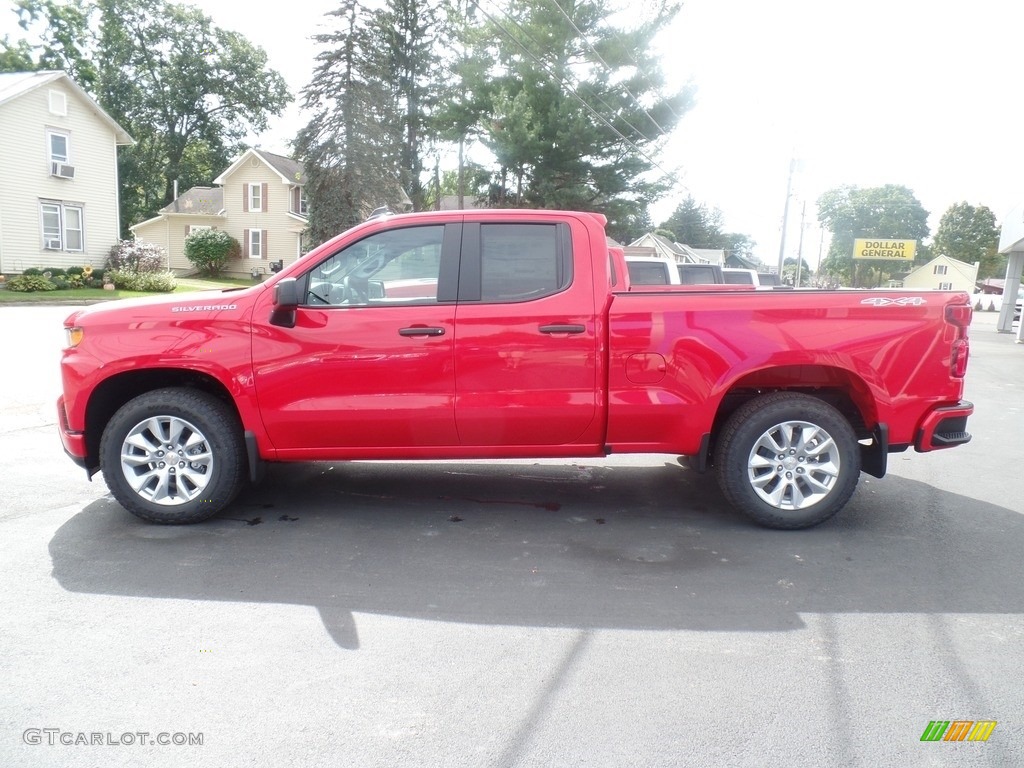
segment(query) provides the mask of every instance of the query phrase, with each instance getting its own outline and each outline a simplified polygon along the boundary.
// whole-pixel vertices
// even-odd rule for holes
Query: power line
[[[479,0],[471,0],[477,9],[509,40],[523,50],[551,80],[567,90],[591,115],[602,123],[624,142],[652,165],[660,170],[668,178],[675,183],[682,185],[675,172],[665,169],[660,163],[650,156],[639,146],[620,131],[607,119],[595,109],[570,85],[551,71],[547,64],[542,60],[493,16],[479,4]],[[627,122],[640,136],[644,136],[638,129]],[[525,37],[536,43],[531,37],[522,30]],[[506,11],[502,10],[503,14],[511,20],[512,18]],[[604,104],[610,109],[610,105]]]
[[[613,68],[607,63],[594,46],[556,0],[548,0],[549,4],[556,8],[593,53],[599,62],[607,69],[610,74],[614,73]],[[623,89],[662,135],[668,139],[668,134],[625,84],[621,84]],[[639,65],[633,60],[634,66],[640,71]],[[627,50],[623,45],[623,51]]]
[[[539,49],[543,49],[544,46],[531,36],[523,26],[507,10],[501,10],[502,14],[517,28],[524,38],[533,44]],[[595,92],[590,95],[603,105],[610,113],[614,114],[616,110]],[[646,138],[643,132],[630,122],[624,118],[621,120],[630,128],[642,139]],[[522,42],[517,39],[513,40],[537,61],[538,57],[528,50]],[[563,84],[565,80],[558,80],[558,77],[545,68],[546,73],[561,84]],[[492,4],[497,6],[496,0],[492,0]],[[578,79],[574,85],[579,85]]]

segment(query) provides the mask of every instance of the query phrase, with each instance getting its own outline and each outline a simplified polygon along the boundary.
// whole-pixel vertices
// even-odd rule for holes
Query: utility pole
[[[780,283],[783,275],[784,258],[789,206],[793,177],[796,166],[796,158],[791,158],[788,175],[782,225],[778,266],[778,272]]]
[[[794,287],[798,288],[800,285],[802,262],[802,251],[804,235],[806,206],[806,201],[803,201],[801,210],[800,231],[798,249],[797,267]]]

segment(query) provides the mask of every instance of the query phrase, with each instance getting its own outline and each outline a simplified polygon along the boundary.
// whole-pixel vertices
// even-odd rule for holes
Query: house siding
[[[971,292],[975,290],[978,268],[978,264],[969,264],[945,256],[941,256],[933,259],[923,266],[916,269],[905,277],[903,281],[903,288],[913,290],[938,290],[943,283],[951,284],[951,290]],[[935,274],[935,266],[946,266],[945,274]]]
[[[0,136],[6,137],[0,144],[0,273],[21,272],[31,267],[103,266],[112,246],[117,242],[119,229],[116,154],[116,137],[113,129],[93,112],[94,108],[62,80],[44,84],[0,105]],[[84,222],[84,252],[45,250],[43,246],[40,201],[51,201],[82,206]],[[47,130],[51,128],[70,135],[69,164],[75,168],[75,179],[64,179],[50,176]],[[65,95],[68,113],[64,116],[49,113],[49,91],[59,91]]]
[[[260,159],[252,155],[224,179],[225,229],[242,244],[243,258],[229,263],[228,272],[237,276],[249,276],[254,268],[262,274],[269,274],[271,262],[282,261],[285,266],[297,259],[299,238],[306,225],[290,214],[292,206],[292,184],[284,182],[276,172]],[[264,232],[264,254],[262,258],[249,258],[246,232],[259,229]],[[261,211],[250,211],[248,204],[249,184],[262,184],[263,204]]]

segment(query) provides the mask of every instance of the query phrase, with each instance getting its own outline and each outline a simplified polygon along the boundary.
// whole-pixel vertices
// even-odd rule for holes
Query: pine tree
[[[662,5],[656,14],[628,30],[611,26],[611,8],[602,0],[513,0],[504,15],[483,9],[496,64],[488,90],[489,111],[483,123],[484,142],[497,158],[496,186],[498,204],[600,211],[608,216],[612,235],[641,219],[643,211],[667,186],[664,170],[658,169],[656,158],[665,137],[692,103],[689,90],[665,95],[664,80],[651,52],[654,35],[678,10],[678,5]],[[661,181],[651,180],[652,170],[661,174]]]
[[[390,87],[385,42],[380,34],[379,16],[363,7],[359,0],[345,0],[339,8],[327,15],[336,20],[337,30],[313,37],[325,49],[318,55],[312,81],[304,91],[304,106],[313,114],[310,122],[299,132],[295,144],[296,154],[306,165],[310,239],[314,246],[362,221],[372,209],[385,204],[398,205],[402,199],[399,175],[401,148],[401,118],[394,88]]]

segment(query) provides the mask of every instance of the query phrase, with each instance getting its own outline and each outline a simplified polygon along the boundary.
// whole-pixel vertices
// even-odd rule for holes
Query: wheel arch
[[[91,475],[99,469],[100,443],[105,426],[116,412],[126,403],[138,396],[157,389],[178,388],[198,390],[214,396],[229,406],[242,424],[242,419],[235,401],[226,387],[214,376],[194,370],[173,368],[155,368],[121,372],[101,382],[93,391],[87,404],[85,417],[86,467]]]
[[[805,394],[820,399],[838,410],[848,420],[859,441],[871,440],[871,445],[862,444],[863,470],[878,477],[884,476],[888,446],[886,424],[880,420],[878,398],[870,385],[860,376],[845,368],[817,364],[782,366],[762,369],[745,374],[731,383],[721,397],[710,430],[702,444],[702,455],[697,462],[699,467],[705,468],[713,463],[716,439],[725,423],[734,412],[746,402],[761,395],[784,391]]]

